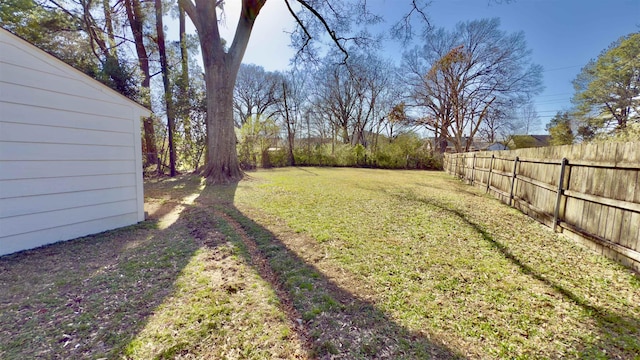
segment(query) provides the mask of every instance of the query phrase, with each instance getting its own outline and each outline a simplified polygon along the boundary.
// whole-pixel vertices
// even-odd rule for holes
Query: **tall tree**
[[[296,144],[295,141],[299,130],[303,124],[303,114],[308,108],[308,90],[309,80],[308,73],[295,68],[280,75],[282,86],[282,93],[278,96],[280,100],[278,103],[278,111],[283,119],[284,125],[286,131],[288,148],[287,151],[289,165],[295,166],[294,149]]]
[[[494,109],[516,106],[529,100],[531,96],[541,90],[541,67],[530,63],[530,52],[527,48],[523,33],[508,34],[498,28],[501,22],[497,19],[460,22],[452,32],[442,29],[432,32],[425,37],[425,44],[405,54],[404,59],[414,104],[424,109],[425,113],[422,123],[429,129],[435,132],[440,152],[445,150],[445,139],[451,141],[459,153],[468,150],[476,134]]]
[[[176,122],[176,133],[181,128],[182,133],[180,153],[180,157],[187,166],[197,170],[199,163],[200,148],[205,145],[198,142],[198,128],[202,126],[199,122],[200,110],[204,111],[200,99],[199,90],[205,86],[192,85],[192,81],[196,83],[201,72],[197,64],[190,65],[190,50],[197,48],[197,44],[191,41],[186,32],[186,15],[183,8],[178,3],[179,31],[179,41],[178,48],[180,69],[179,72],[175,72],[173,84],[175,87],[173,105],[174,107],[173,111]],[[191,71],[195,71],[195,75],[191,77]]]
[[[293,125],[292,117],[289,110],[289,106],[287,89],[287,85],[284,80],[282,83],[282,100],[284,109],[284,113],[285,125],[287,131],[288,157],[288,166],[295,166],[295,160],[293,151],[294,147],[295,135],[295,128],[291,125]]]
[[[506,112],[509,109],[501,108],[494,108],[490,110],[488,115],[479,130],[478,133],[481,139],[487,142],[492,143],[499,141],[503,141],[507,142],[508,139],[516,133],[516,125],[512,115]]]
[[[556,146],[557,145],[569,145],[573,143],[575,137],[573,131],[571,127],[571,119],[568,112],[558,112],[550,121],[546,126],[546,130],[548,131],[551,138],[550,141],[550,145]]]
[[[530,102],[526,102],[519,110],[519,117],[518,126],[521,134],[529,135],[533,127],[537,125],[539,121],[538,114],[534,104]]]
[[[275,106],[278,101],[278,95],[280,92],[282,82],[280,77],[274,73],[265,71],[263,67],[252,64],[241,64],[238,74],[234,90],[234,103],[233,103],[236,119],[236,126],[241,127],[250,117],[255,116],[271,117],[276,110]]]
[[[167,59],[163,20],[163,13],[162,0],[154,0],[156,24],[157,41],[160,60],[164,92],[164,98],[167,121],[168,140],[170,164],[170,176],[173,177],[176,175],[176,161],[175,144],[173,139],[175,131],[175,122],[173,107],[173,100],[172,91],[170,83],[170,77]]]
[[[136,99],[138,94],[135,85],[131,82],[132,75],[124,63],[119,60],[118,58],[113,27],[112,11],[107,0],[103,1],[102,15],[104,16],[103,21],[98,20],[92,12],[98,5],[91,0],[79,0],[77,3],[78,9],[69,9],[62,7],[62,4],[55,1],[50,1],[64,11],[70,16],[78,18],[83,30],[87,35],[92,52],[101,64],[101,71],[98,75],[101,81],[107,84],[124,95],[131,98]]]
[[[353,133],[350,128],[352,121],[355,117],[358,103],[358,89],[359,85],[349,71],[349,68],[343,64],[336,64],[332,59],[328,59],[323,67],[319,68],[315,75],[316,86],[314,92],[316,104],[332,126],[335,132],[341,139],[344,144],[352,143]]]
[[[246,50],[251,32],[256,18],[267,0],[243,0],[239,19],[233,41],[229,49],[225,51],[218,27],[218,6],[222,5],[224,1],[194,0],[179,0],[180,4],[192,21],[198,33],[204,65],[207,103],[207,145],[206,164],[203,174],[210,183],[226,183],[239,180],[242,176],[237,157],[236,148],[236,139],[233,118],[233,90],[240,64]]]
[[[112,55],[117,57],[117,47],[116,49],[117,44],[115,38],[114,26],[113,25],[114,21],[113,14],[113,10],[110,4],[109,0],[102,0],[106,33],[109,47],[112,51]]]
[[[233,90],[240,65],[248,44],[249,38],[256,20],[266,0],[242,0],[240,13],[234,37],[228,49],[224,48],[218,27],[218,8],[224,5],[224,0],[178,0],[192,21],[197,31],[200,42],[205,74],[207,105],[207,160],[203,174],[210,183],[226,183],[239,180],[242,176],[236,151],[236,140],[233,117]],[[335,45],[346,54],[345,45],[350,41],[355,42],[363,37],[343,37],[339,34],[348,34],[352,22],[361,24],[366,21],[379,21],[379,19],[368,12],[365,0],[342,1],[338,2],[327,0],[295,0],[301,6],[302,12],[295,12],[292,8],[289,0],[284,1],[299,27],[299,31],[293,32],[294,45],[299,45],[300,49],[310,49],[309,45],[311,37],[315,29],[324,29]],[[413,7],[418,7],[419,0],[412,0]],[[350,17],[357,12],[359,17]]]
[[[372,139],[371,134],[381,126],[381,120],[385,119],[391,110],[393,103],[384,97],[388,94],[387,89],[391,83],[390,70],[392,65],[369,54],[360,54],[353,50],[351,56],[343,63],[336,63],[335,55],[324,58],[324,65],[318,68],[315,74],[315,86],[314,93],[315,101],[326,119],[333,127],[344,144],[360,145],[367,146]]]
[[[188,43],[186,31],[186,15],[183,8],[178,3],[179,23],[179,36],[180,58],[180,65],[181,69],[180,76],[176,83],[178,89],[177,94],[176,108],[186,110],[189,105],[189,56]],[[188,115],[188,111],[183,111],[184,117],[183,115],[182,120],[186,139],[191,139],[191,123]]]
[[[573,82],[575,93],[573,100],[578,109],[577,114],[583,118],[586,126],[605,132],[611,131],[616,132],[625,130],[629,122],[640,123],[640,33],[633,33],[619,39],[613,43],[595,60],[589,62]]]
[[[141,85],[143,89],[141,101],[144,106],[151,108],[151,91],[150,82],[151,78],[148,53],[144,41],[144,25],[146,18],[140,0],[124,0],[124,3],[131,30],[133,37],[139,65],[143,76]],[[143,119],[144,138],[143,151],[144,151],[147,165],[157,164],[159,174],[161,171],[158,155],[153,117]]]

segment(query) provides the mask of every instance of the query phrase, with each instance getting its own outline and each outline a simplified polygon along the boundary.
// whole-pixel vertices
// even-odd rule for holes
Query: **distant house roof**
[[[549,146],[550,136],[548,135],[514,135],[511,140],[507,143],[508,147],[512,149],[522,148],[541,147]]]
[[[474,140],[469,147],[469,151],[474,151],[497,150],[504,150],[502,149],[487,149],[490,147],[497,147],[497,145],[501,145],[506,148],[507,147],[499,143],[494,143]],[[453,142],[447,139],[447,145],[446,152],[455,152],[455,146]],[[435,138],[433,137],[428,137],[427,140],[428,140],[427,144],[432,147],[434,146]],[[465,147],[470,138],[466,137],[462,139],[462,146]]]
[[[548,146],[550,141],[550,135],[530,135],[535,141],[536,139],[536,147],[539,147]]]
[[[487,146],[485,150],[490,151],[494,151],[507,150],[508,148],[505,144],[497,142],[495,142]]]

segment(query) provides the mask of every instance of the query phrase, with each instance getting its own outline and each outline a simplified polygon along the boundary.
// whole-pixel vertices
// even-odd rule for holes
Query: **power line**
[[[554,94],[541,95],[535,96],[537,97],[546,97],[563,96],[570,95],[573,93],[558,93]]]
[[[538,102],[534,102],[532,103],[536,105],[541,104],[549,104],[556,103],[569,102],[569,99],[557,99],[555,100],[549,100]]]
[[[550,72],[556,71],[569,69],[574,68],[581,67],[584,65],[574,65],[576,66],[571,66],[556,68],[542,71],[545,72],[543,73]]]

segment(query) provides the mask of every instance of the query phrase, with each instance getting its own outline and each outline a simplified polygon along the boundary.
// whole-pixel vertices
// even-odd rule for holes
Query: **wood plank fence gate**
[[[640,142],[625,143],[586,144],[501,151],[445,154],[444,167],[446,172],[459,177],[472,185],[481,187],[504,202],[559,232],[612,259],[616,260],[638,272],[640,268]]]

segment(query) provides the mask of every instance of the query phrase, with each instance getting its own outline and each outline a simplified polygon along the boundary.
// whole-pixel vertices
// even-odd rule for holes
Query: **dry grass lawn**
[[[254,172],[237,185],[205,188],[199,178],[187,176],[146,183],[145,193],[150,219],[138,225],[0,258],[0,359],[123,358],[127,359],[176,358],[249,359],[357,359],[380,358],[430,359],[469,358],[473,359],[562,358],[640,359],[640,279],[628,270],[578,246],[514,210],[443,173],[355,169],[293,168]]]

